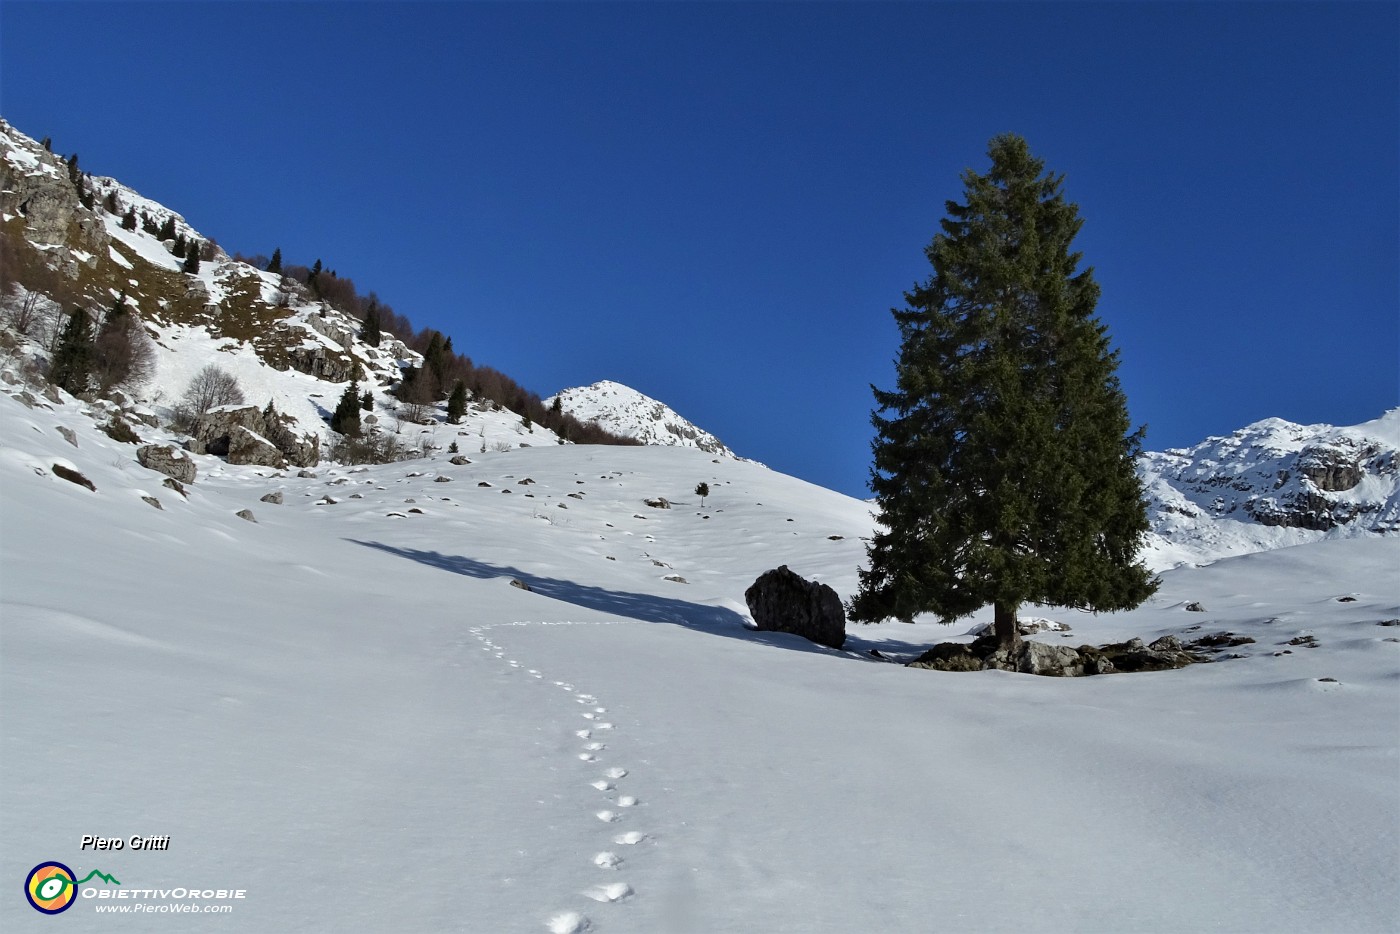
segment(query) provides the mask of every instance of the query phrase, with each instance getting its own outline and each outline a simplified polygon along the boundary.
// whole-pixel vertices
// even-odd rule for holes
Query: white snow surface
[[[1070,644],[1228,630],[1255,638],[1235,658],[1176,671],[1059,680],[1000,672],[935,673],[874,660],[871,649],[901,660],[966,629],[924,623],[851,628],[842,652],[748,628],[742,592],[760,572],[782,563],[850,595],[872,523],[866,504],[748,463],[678,447],[545,446],[365,468],[322,467],[313,479],[194,456],[200,472],[185,500],[95,427],[78,403],[29,408],[0,393],[0,874],[14,885],[0,903],[4,931],[67,931],[726,932],[1393,931],[1400,927],[1400,626],[1400,550],[1395,535],[1321,541],[1165,571],[1160,593],[1136,611],[1097,616],[1044,606],[1026,612],[1073,628],[1033,637]],[[48,859],[114,876],[120,886],[93,880],[60,922],[37,914],[17,893],[29,869]],[[103,916],[98,906],[172,906],[176,888],[244,890],[227,914]],[[82,836],[170,836],[167,851],[84,851]],[[83,472],[96,493],[55,476],[54,463]],[[689,491],[701,480],[712,488],[703,510]]]
[[[714,435],[694,425],[665,404],[630,387],[610,380],[603,380],[584,387],[566,389],[543,401],[551,406],[557,398],[563,411],[585,422],[595,422],[614,434],[635,439],[646,445],[664,445],[695,448],[713,454],[726,457],[738,457]]]

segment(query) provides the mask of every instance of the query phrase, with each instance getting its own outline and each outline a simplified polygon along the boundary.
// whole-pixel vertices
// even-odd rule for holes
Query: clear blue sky
[[[1098,310],[1122,353],[1121,379],[1151,449],[1185,445],[1271,415],[1303,422],[1359,423],[1400,402],[1400,6],[1394,3],[1092,4],[1048,3],[34,3],[6,0],[0,7],[0,113],[22,131],[174,208],[232,252],[283,252],[289,262],[323,261],[414,320],[453,335],[455,347],[540,393],[611,378],[663,400],[743,454],[831,488],[866,496],[871,383],[888,387],[898,346],[888,309],[931,271],[923,254],[965,167],[984,168],[989,137],[1015,131],[1058,173],[1086,221],[1077,243],[1104,289]]]

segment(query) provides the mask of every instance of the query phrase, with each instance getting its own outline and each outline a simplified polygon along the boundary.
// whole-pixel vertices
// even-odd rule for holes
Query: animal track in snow
[[[606,770],[603,774],[610,779],[620,779],[625,777],[630,773],[624,768],[614,767]]]
[[[624,861],[618,855],[609,851],[604,851],[595,855],[593,859],[594,864],[600,868],[606,868],[615,869]]]
[[[613,838],[613,842],[620,845],[635,845],[647,839],[647,834],[637,831],[629,831],[618,835]]]
[[[618,798],[617,803],[618,807],[634,807],[639,803],[636,797],[628,795],[623,795]]]
[[[601,810],[594,815],[601,821],[608,823],[612,823],[620,820],[620,815],[613,811],[609,810]]]

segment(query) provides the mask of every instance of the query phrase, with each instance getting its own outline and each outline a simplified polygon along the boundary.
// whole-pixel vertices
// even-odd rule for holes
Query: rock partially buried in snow
[[[762,631],[775,631],[792,633],[833,648],[841,648],[846,638],[844,610],[839,597],[830,586],[802,578],[785,565],[764,573],[745,592],[746,601],[757,628]]]
[[[151,444],[143,446],[137,450],[137,459],[142,466],[162,473],[180,483],[194,483],[197,471],[194,461],[183,451],[169,445],[159,445]]]

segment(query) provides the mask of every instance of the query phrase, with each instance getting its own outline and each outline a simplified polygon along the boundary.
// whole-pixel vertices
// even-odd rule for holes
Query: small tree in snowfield
[[[695,488],[694,493],[701,497],[701,504],[703,509],[705,499],[710,493],[710,489],[707,483],[701,481]]]

